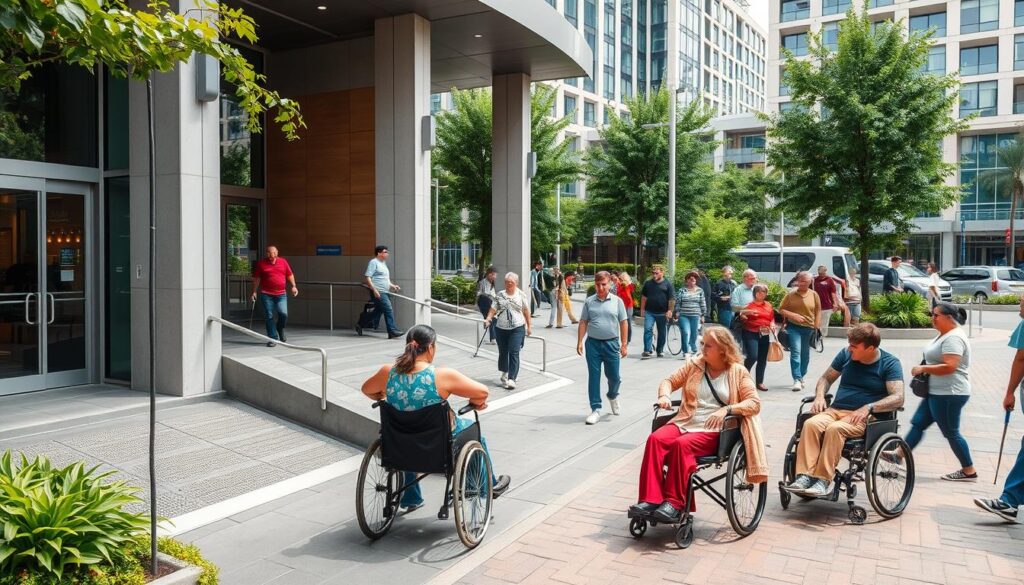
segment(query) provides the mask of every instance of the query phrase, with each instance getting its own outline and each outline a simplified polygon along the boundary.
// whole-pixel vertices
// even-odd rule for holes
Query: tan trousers
[[[796,459],[796,473],[830,481],[834,478],[835,469],[841,458],[843,446],[846,439],[864,436],[866,423],[855,425],[838,420],[854,411],[829,408],[805,421],[798,445]]]
[[[574,323],[578,321],[573,312],[571,301],[566,290],[559,290],[558,293],[559,301],[559,305],[557,308],[557,326],[562,328],[563,316],[563,307],[569,318],[570,322]]]

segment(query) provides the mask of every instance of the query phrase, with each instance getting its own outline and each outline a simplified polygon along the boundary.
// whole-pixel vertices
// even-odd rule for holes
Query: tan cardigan
[[[735,363],[728,369],[729,403],[732,413],[741,417],[740,429],[744,440],[747,468],[747,481],[754,483],[767,482],[768,466],[759,416],[761,403],[749,371],[740,363]],[[694,415],[699,387],[705,372],[705,363],[703,358],[699,358],[686,364],[673,373],[659,385],[659,395],[669,394],[679,389],[683,390],[681,405],[677,414],[672,420],[673,423],[685,423]]]

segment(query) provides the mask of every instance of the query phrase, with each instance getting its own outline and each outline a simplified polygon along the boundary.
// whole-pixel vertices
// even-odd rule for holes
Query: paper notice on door
[[[74,282],[75,271],[73,270],[60,270],[60,278],[61,282]]]

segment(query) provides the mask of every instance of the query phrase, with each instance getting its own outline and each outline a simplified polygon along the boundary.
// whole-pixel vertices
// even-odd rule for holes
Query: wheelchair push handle
[[[472,403],[468,403],[457,411],[458,415],[462,415],[476,410],[476,406]]]
[[[809,397],[804,397],[801,401],[802,404],[806,404],[813,403],[816,397],[817,396],[807,396]],[[825,396],[826,405],[830,405],[834,396],[830,393],[826,393]]]
[[[669,404],[673,407],[679,407],[681,404],[681,400],[671,400]],[[657,402],[653,404],[653,407],[656,411],[660,409],[660,405]]]

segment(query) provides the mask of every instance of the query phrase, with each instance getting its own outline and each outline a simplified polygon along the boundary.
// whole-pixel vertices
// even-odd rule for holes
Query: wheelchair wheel
[[[795,434],[788,443],[786,450],[786,454],[784,462],[783,479],[785,486],[791,483],[795,480],[796,474],[796,463],[798,438]],[[787,507],[791,500],[793,493],[780,489],[784,509]],[[809,501],[816,498],[796,494],[803,501]]]
[[[681,549],[685,549],[692,545],[694,537],[692,523],[692,516],[678,526],[675,536],[675,544]]]
[[[905,440],[894,433],[887,433],[877,440],[871,450],[868,461],[868,471],[865,475],[867,497],[872,507],[883,518],[890,519],[900,516],[910,501],[915,482],[915,469],[913,455]],[[900,459],[892,455],[903,453]]]
[[[752,533],[757,527],[763,515],[767,496],[767,483],[753,484],[747,482],[746,475],[746,453],[743,443],[738,441],[733,447],[729,456],[726,480],[726,509],[730,523],[737,534],[741,536],[746,536]]]
[[[453,499],[456,527],[459,537],[467,548],[475,548],[482,540],[490,523],[493,494],[491,480],[491,461],[480,443],[476,441],[469,441],[460,451],[455,468],[453,487]]]
[[[634,518],[630,520],[629,531],[632,536],[637,539],[643,537],[647,529],[647,522],[642,518]]]
[[[379,438],[369,446],[364,455],[358,474],[356,494],[356,510],[359,527],[365,536],[372,540],[377,540],[388,532],[398,512],[399,500],[398,492],[402,485],[402,476],[401,472],[384,469],[381,463],[381,442]]]
[[[673,355],[679,355],[682,350],[682,341],[680,332],[678,322],[669,322],[666,327],[666,350]]]

